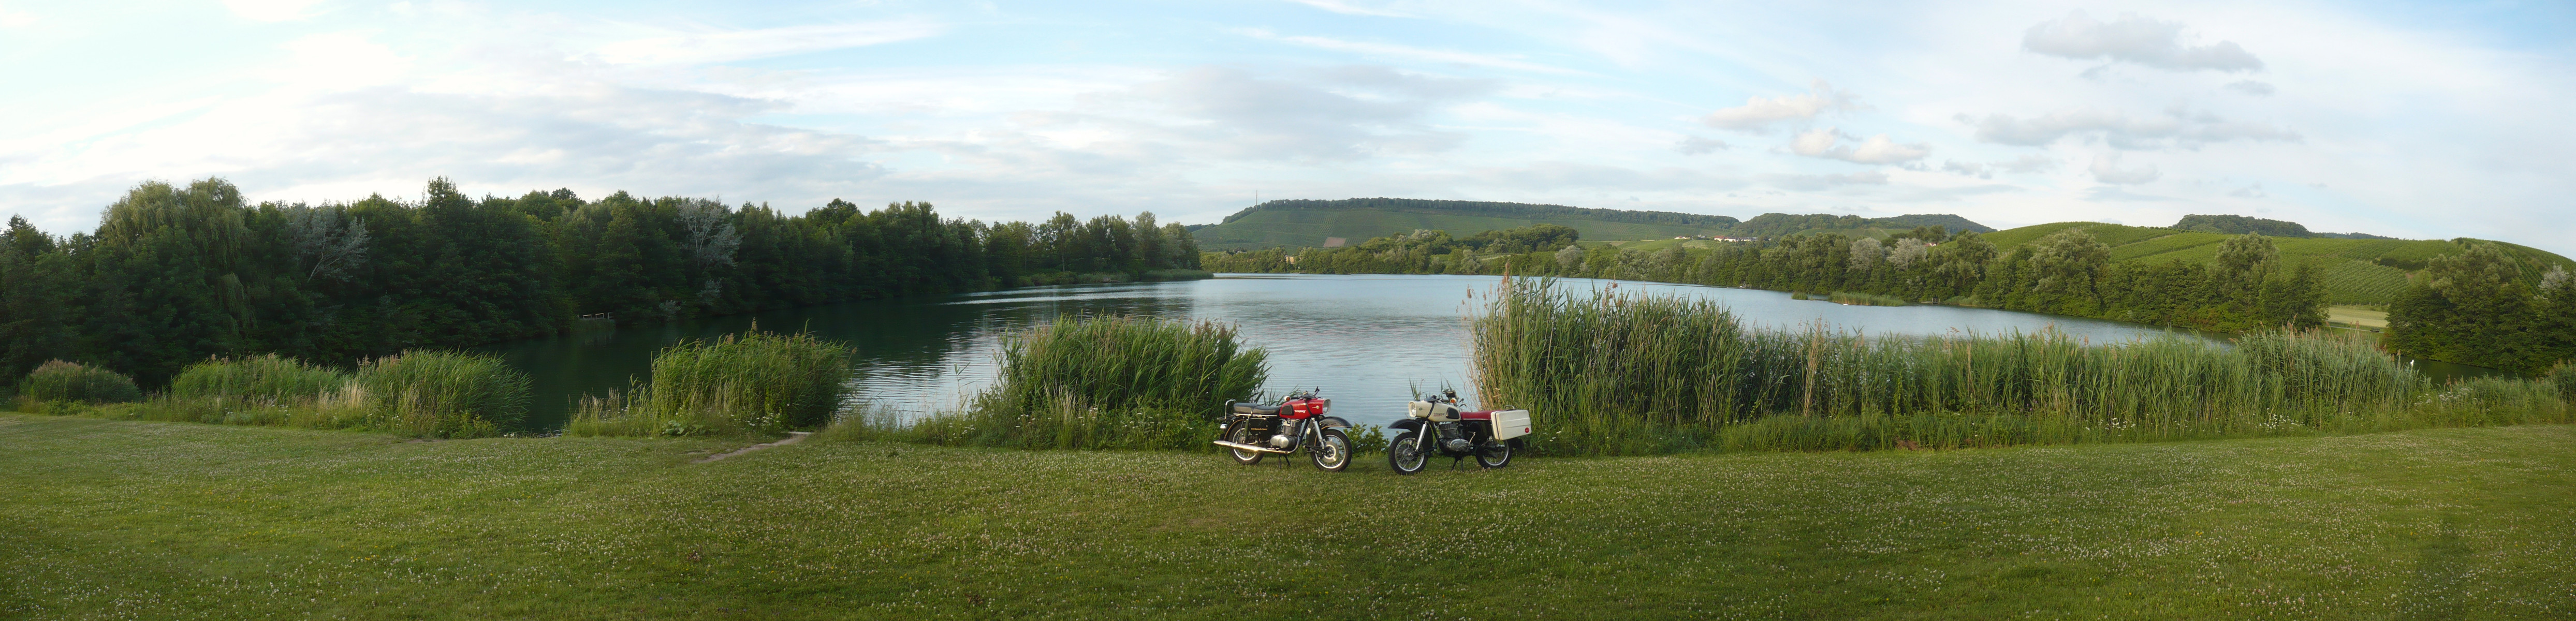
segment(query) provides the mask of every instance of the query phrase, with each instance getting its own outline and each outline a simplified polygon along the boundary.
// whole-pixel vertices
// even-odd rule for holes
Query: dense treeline
[[[2433,258],[2414,279],[2409,291],[2389,308],[2388,341],[2392,349],[2420,357],[2535,374],[2576,357],[2576,279],[2561,265],[2545,270],[2491,242],[2469,241],[2466,252]]]
[[[1480,256],[1477,249],[1436,230],[1376,239],[1346,248],[1211,253],[1201,260],[1211,270],[1237,272],[1511,274],[1627,279],[1783,290],[1820,295],[1854,293],[1906,302],[1930,302],[2099,318],[2233,332],[2278,328],[2314,328],[2324,324],[2324,287],[2310,268],[2285,265],[2272,241],[2255,234],[2226,241],[2215,264],[2176,262],[2154,265],[2114,264],[2107,246],[2081,229],[2070,229],[2004,253],[1973,231],[1952,237],[1943,226],[1924,226],[1883,240],[1830,233],[1796,235],[1767,241],[1727,243],[1713,249],[1688,249],[1676,244],[1648,252],[1566,244],[1557,250]],[[1495,232],[1498,238],[1527,234],[1527,229]]]
[[[1081,220],[1063,212],[1042,223],[988,223],[940,217],[928,203],[905,202],[870,211],[840,200],[797,216],[748,203],[735,207],[701,198],[641,198],[622,192],[588,201],[565,189],[510,198],[464,196],[447,179],[432,180],[418,202],[375,197],[343,204],[247,204],[231,183],[212,178],[183,186],[145,182],[109,207],[97,231],[54,237],[15,217],[0,238],[0,375],[16,378],[49,359],[79,361],[133,375],[149,387],[164,383],[183,366],[209,357],[272,352],[314,361],[345,362],[417,348],[457,347],[559,332],[585,316],[631,324],[899,295],[1196,270],[1200,252],[1181,226],[1157,224],[1151,214]]]

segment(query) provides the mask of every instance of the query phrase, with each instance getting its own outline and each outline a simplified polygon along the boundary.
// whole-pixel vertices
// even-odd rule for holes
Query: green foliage
[[[1203,449],[1224,399],[1252,399],[1268,375],[1265,351],[1243,346],[1233,327],[1209,322],[1123,316],[1065,318],[1004,339],[997,384],[975,397],[971,411],[930,417],[904,424],[880,423],[889,433],[936,443],[1047,448],[1170,448]]]
[[[176,399],[256,399],[283,401],[300,398],[311,399],[343,388],[351,377],[346,373],[274,354],[264,354],[257,356],[211,359],[187,367],[173,380],[169,389],[170,396]]]
[[[530,378],[493,355],[431,350],[414,350],[361,363],[352,383],[358,395],[371,405],[372,427],[413,435],[444,437],[469,437],[493,435],[516,426],[525,415],[531,396]]]
[[[132,402],[142,399],[141,392],[130,378],[104,369],[72,362],[53,360],[40,365],[21,380],[19,386],[21,394],[38,402],[68,402],[94,404]]]
[[[2530,397],[2556,390],[2541,383],[2508,379],[2439,389],[2365,340],[2316,332],[2254,334],[2226,347],[2199,339],[2171,338],[2116,344],[2084,344],[2057,332],[1901,339],[1840,333],[1744,331],[1726,310],[1706,301],[1654,296],[1581,296],[1555,291],[1545,283],[1517,280],[1504,286],[1475,325],[1477,386],[1487,406],[1531,409],[1544,423],[1532,442],[1540,450],[1584,454],[1641,454],[1709,447],[1796,449],[2126,441],[2570,421],[2565,403]],[[1775,421],[1782,416],[1843,419],[1834,421]]]
[[[2499,245],[2472,242],[2466,252],[2432,258],[2414,286],[2390,308],[2387,340],[2392,349],[2423,358],[2504,369],[2536,375],[2576,353],[2576,327],[2565,318],[2566,300],[2576,295],[2541,296],[2537,290],[2544,272]]]
[[[794,429],[818,428],[833,422],[843,403],[851,373],[848,346],[806,334],[786,335],[755,330],[741,335],[727,335],[713,341],[686,340],[660,351],[653,360],[651,381],[629,393],[587,398],[565,431],[571,435],[639,435],[772,434]]]
[[[944,218],[927,203],[901,202],[873,211],[837,200],[797,216],[764,206],[682,197],[647,198],[621,192],[589,201],[563,189],[511,198],[467,196],[446,178],[436,178],[412,201],[373,196],[349,203],[244,205],[241,191],[222,179],[138,185],[113,204],[96,232],[55,238],[15,218],[0,239],[0,374],[21,375],[47,359],[75,359],[133,376],[144,386],[158,387],[200,360],[268,353],[334,365],[416,349],[450,349],[563,332],[584,317],[631,325],[899,295],[972,290],[1037,283],[1200,277],[1198,247],[1182,225],[1158,223],[1151,214],[990,223]]]

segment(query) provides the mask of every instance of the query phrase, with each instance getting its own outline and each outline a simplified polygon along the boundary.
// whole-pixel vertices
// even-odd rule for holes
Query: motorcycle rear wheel
[[[1502,468],[1508,465],[1513,457],[1515,452],[1513,448],[1507,441],[1488,441],[1485,445],[1478,447],[1475,454],[1476,460],[1479,465],[1486,469]]]
[[[1322,470],[1338,472],[1348,468],[1352,455],[1350,440],[1345,433],[1338,429],[1323,429],[1316,444],[1306,448],[1315,466]]]
[[[1227,440],[1241,444],[1258,445],[1260,440],[1259,435],[1249,424],[1238,423],[1228,434]],[[1229,449],[1234,460],[1243,465],[1255,465],[1261,462],[1267,453],[1236,448]]]
[[[1427,467],[1427,454],[1421,445],[1418,432],[1408,431],[1398,435],[1387,448],[1390,469],[1400,475],[1411,475],[1419,473]]]

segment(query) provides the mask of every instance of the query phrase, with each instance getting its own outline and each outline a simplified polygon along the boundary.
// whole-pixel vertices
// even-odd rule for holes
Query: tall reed
[[[64,402],[94,404],[140,401],[142,393],[130,377],[104,369],[62,360],[51,360],[40,365],[21,381],[19,386],[21,394],[37,402]]]
[[[370,427],[423,436],[462,437],[493,435],[520,425],[531,399],[531,379],[494,355],[444,351],[415,350],[363,362],[341,398],[372,404]]]
[[[1234,327],[1213,322],[1126,316],[1066,317],[1028,331],[1005,336],[999,358],[1000,376],[995,385],[974,397],[968,411],[901,422],[860,418],[844,424],[873,424],[882,428],[874,434],[938,443],[1048,448],[1197,448],[1213,435],[1205,425],[1217,416],[1224,399],[1252,399],[1268,375],[1265,351],[1243,345]]]
[[[1487,405],[1528,408],[1539,418],[1541,450],[1590,454],[1639,454],[1698,448],[1878,448],[1907,445],[1958,446],[2193,438],[2567,420],[2564,401],[2529,399],[2556,387],[2522,380],[2493,380],[2439,388],[2361,338],[2319,333],[2250,335],[2229,345],[2181,336],[2094,345],[2055,331],[1920,338],[1874,337],[1813,326],[1795,331],[1744,330],[1727,310],[1710,302],[1640,295],[1577,296],[1525,278],[1502,285],[1474,326],[1476,382]]]
[[[232,358],[215,358],[189,366],[174,378],[169,389],[169,396],[180,399],[261,399],[277,401],[316,397],[342,388],[350,379],[349,373],[272,354]]]
[[[755,331],[721,337],[713,341],[687,340],[656,353],[649,382],[622,394],[585,398],[566,431],[575,435],[697,435],[713,433],[776,433],[791,429],[815,428],[832,422],[847,394],[851,371],[848,347],[804,333],[789,335]]]

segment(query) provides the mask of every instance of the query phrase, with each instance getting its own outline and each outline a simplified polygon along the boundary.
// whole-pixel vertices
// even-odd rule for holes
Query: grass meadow
[[[751,441],[697,438],[496,438],[423,442],[370,433],[0,414],[0,617],[60,619],[163,618],[584,618],[1721,619],[2107,618],[2112,619],[2566,619],[2576,610],[2576,426],[2540,425],[2308,437],[1935,451],[1707,454],[1608,458],[1530,458],[1501,470],[1454,469],[1401,478],[1366,460],[1339,474],[1172,451],[1032,451],[869,442],[804,442],[704,464],[697,460]]]

